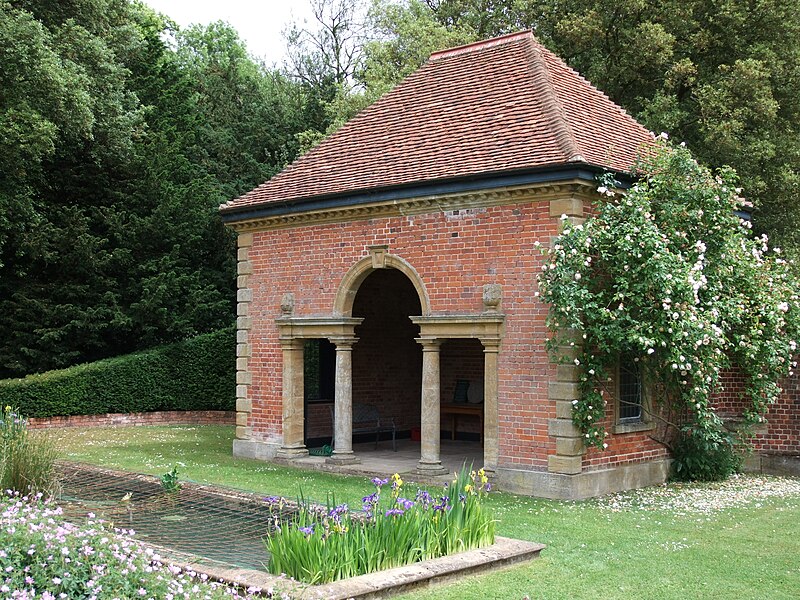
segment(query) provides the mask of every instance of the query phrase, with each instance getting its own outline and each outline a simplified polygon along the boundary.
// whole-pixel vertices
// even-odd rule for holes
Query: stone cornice
[[[458,338],[464,339],[476,338],[489,343],[499,344],[503,336],[503,326],[505,319],[505,315],[498,313],[485,313],[472,315],[445,315],[423,316],[410,316],[411,321],[420,327],[420,340],[426,340]]]
[[[305,318],[301,317],[282,317],[275,320],[280,333],[280,339],[287,341],[302,338],[353,338],[354,328],[362,322],[363,318],[348,318],[336,317],[332,318],[320,317]]]
[[[237,232],[248,232],[279,229],[294,227],[403,216],[505,205],[520,204],[558,199],[573,198],[590,201],[596,197],[595,184],[578,178],[557,183],[528,185],[454,194],[437,194],[404,199],[389,200],[372,203],[313,210],[254,218],[226,223]]]

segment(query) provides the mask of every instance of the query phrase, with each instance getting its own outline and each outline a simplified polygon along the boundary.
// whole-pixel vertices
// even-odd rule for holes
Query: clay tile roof
[[[270,180],[220,208],[225,212],[251,208],[265,203],[350,194],[472,176],[586,163],[622,172],[629,171],[643,146],[652,143],[652,135],[629,115],[538,42],[529,30],[433,54],[428,62],[344,126]]]

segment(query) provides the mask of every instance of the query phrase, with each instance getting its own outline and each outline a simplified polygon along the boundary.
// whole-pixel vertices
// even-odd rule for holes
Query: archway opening
[[[352,316],[364,319],[354,332],[359,341],[353,346],[353,402],[376,406],[382,417],[394,419],[398,437],[408,437],[420,427],[421,402],[420,395],[422,376],[422,349],[415,339],[419,334],[419,327],[412,323],[409,316],[421,314],[420,298],[414,285],[400,270],[390,269],[375,269],[362,282],[354,299]],[[355,436],[354,442],[365,441]]]

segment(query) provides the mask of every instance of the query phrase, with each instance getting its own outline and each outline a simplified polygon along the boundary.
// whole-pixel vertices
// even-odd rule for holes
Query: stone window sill
[[[613,426],[613,434],[621,434],[637,432],[648,431],[655,429],[655,424],[651,422],[637,422],[633,423],[619,423]]]

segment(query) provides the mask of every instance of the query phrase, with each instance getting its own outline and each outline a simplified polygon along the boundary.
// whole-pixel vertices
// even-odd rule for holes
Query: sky
[[[193,23],[207,24],[219,20],[227,21],[234,27],[245,42],[251,54],[264,60],[269,65],[282,63],[285,57],[285,43],[281,34],[290,22],[310,19],[311,15],[307,0],[145,0],[146,3],[159,12],[171,17],[181,28]]]

